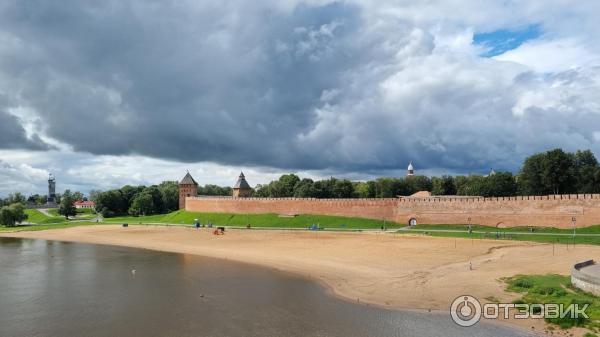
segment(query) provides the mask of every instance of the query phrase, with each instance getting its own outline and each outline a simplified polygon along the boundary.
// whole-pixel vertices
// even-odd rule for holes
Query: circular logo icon
[[[482,307],[479,301],[475,298],[466,294],[455,299],[452,304],[450,310],[453,321],[457,324],[464,327],[469,327],[474,325],[480,321],[482,314]]]

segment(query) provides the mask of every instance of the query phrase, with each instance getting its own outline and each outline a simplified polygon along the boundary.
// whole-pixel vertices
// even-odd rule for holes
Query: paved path
[[[475,234],[492,234],[500,232],[501,234],[512,235],[539,235],[560,236],[564,236],[571,237],[574,235],[571,233],[559,233],[537,232],[515,232],[498,230],[483,231],[473,230],[472,233]],[[427,232],[432,233],[436,232],[445,233],[468,233],[468,231],[461,230],[439,229],[413,229],[415,228],[406,229],[406,227],[399,230],[406,232],[418,232],[422,233]],[[576,237],[577,236],[600,237],[600,234],[589,233],[581,234],[576,233]]]
[[[53,217],[55,216],[50,213],[49,214],[49,209],[45,209],[41,208],[42,209],[36,209],[45,215],[49,217]]]

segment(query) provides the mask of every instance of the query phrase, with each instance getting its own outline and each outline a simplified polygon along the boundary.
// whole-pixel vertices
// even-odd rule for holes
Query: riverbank
[[[600,255],[600,247],[579,245],[574,248],[558,245],[506,241],[458,239],[397,235],[381,233],[345,233],[333,232],[234,230],[217,237],[209,229],[199,230],[179,227],[147,226],[133,226],[126,228],[115,225],[97,226],[86,226],[34,232],[4,233],[0,235],[5,236],[116,245],[206,256],[232,260],[270,267],[307,276],[325,284],[335,294],[347,299],[394,309],[448,310],[452,301],[460,295],[469,294],[483,301],[487,298],[508,301],[515,299],[515,295],[504,291],[505,285],[499,278],[522,274],[568,274],[573,263]],[[515,321],[522,327],[531,328],[532,321]],[[543,330],[543,322],[532,323],[538,332]]]

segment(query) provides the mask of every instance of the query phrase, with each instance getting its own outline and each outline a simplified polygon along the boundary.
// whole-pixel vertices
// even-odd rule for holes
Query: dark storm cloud
[[[50,146],[44,143],[36,134],[28,138],[25,130],[19,121],[16,117],[1,110],[0,111],[0,148],[7,149],[18,149],[41,150],[46,150],[50,148]]]
[[[121,154],[132,153],[190,161],[208,160],[226,163],[259,163],[277,166],[289,166],[294,160],[294,136],[314,124],[314,108],[319,102],[322,91],[338,84],[340,73],[358,61],[343,47],[359,19],[355,8],[338,4],[316,7],[299,6],[289,13],[250,4],[226,3],[212,6],[153,2],[106,2],[90,4],[79,1],[64,2],[59,5],[43,1],[13,1],[2,10],[2,28],[20,39],[32,53],[25,62],[21,57],[23,50],[14,52],[8,64],[22,87],[22,99],[35,107],[47,125],[48,135],[73,146],[76,150],[102,154]]]
[[[516,169],[524,156],[555,146],[597,149],[600,136],[597,97],[599,70],[582,68],[550,75],[533,73],[521,65],[474,57],[459,47],[444,45],[444,34],[435,35],[427,24],[378,12],[378,6],[356,5],[338,2],[316,4],[237,1],[78,1],[4,0],[0,6],[0,94],[9,97],[12,105],[32,109],[42,121],[45,134],[79,151],[97,154],[133,154],[191,162],[207,161],[230,165],[252,165],[278,168],[374,172],[404,167],[411,158],[420,168],[482,171],[491,168]],[[37,138],[25,139],[23,127],[11,116],[0,114],[1,128],[13,133],[9,138],[28,147],[43,146]]]

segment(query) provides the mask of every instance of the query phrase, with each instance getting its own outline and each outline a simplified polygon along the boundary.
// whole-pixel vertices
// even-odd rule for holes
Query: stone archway
[[[415,217],[411,217],[408,222],[408,225],[412,227],[417,225],[418,223],[416,218]]]
[[[496,228],[500,229],[507,228],[505,224],[503,222],[499,222],[496,224]]]

